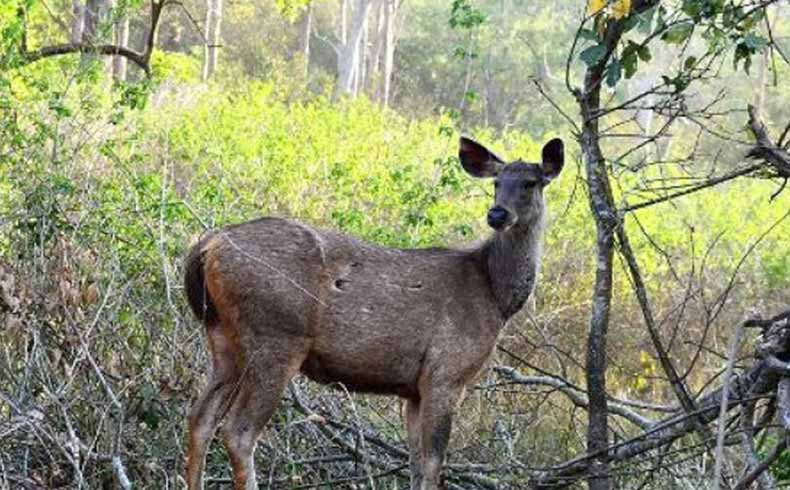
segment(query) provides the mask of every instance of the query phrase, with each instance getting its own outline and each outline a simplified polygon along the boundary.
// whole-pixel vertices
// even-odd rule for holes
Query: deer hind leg
[[[222,346],[221,339],[217,338],[222,332],[214,326],[209,329],[209,341],[211,348],[213,360],[213,368],[210,380],[200,397],[191,408],[188,420],[189,432],[186,475],[187,479],[187,489],[192,490],[202,490],[205,459],[209,444],[215,433],[224,412],[229,406],[237,380],[236,362],[226,349],[218,348]]]
[[[443,386],[434,386],[421,399],[419,412],[420,426],[421,476],[422,477],[421,490],[438,490],[440,486],[440,474],[445,452],[449,441],[452,425],[453,410],[462,396],[463,389],[459,388]]]
[[[233,471],[234,490],[257,490],[255,471],[253,457],[256,443],[277,407],[287,384],[297,372],[304,357],[301,349],[287,349],[279,350],[271,343],[268,347],[252,354],[249,366],[243,373],[238,392],[226,416],[223,426],[224,441]]]
[[[407,436],[410,452],[409,459],[411,478],[411,490],[420,490],[422,482],[421,456],[420,443],[420,422],[419,417],[420,403],[418,399],[408,399],[406,406],[406,420]]]

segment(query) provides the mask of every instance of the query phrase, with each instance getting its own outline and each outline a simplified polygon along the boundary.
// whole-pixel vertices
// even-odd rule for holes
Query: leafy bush
[[[163,487],[163,476],[180,473],[185,409],[196,395],[207,364],[202,338],[182,299],[180,261],[188,246],[205,230],[267,214],[292,216],[320,227],[338,229],[384,245],[400,247],[462,246],[485,236],[484,214],[492,199],[490,183],[469,179],[456,159],[456,121],[448,114],[413,121],[363,99],[334,101],[323,95],[295,96],[298,92],[272,82],[237,81],[231,88],[187,83],[198,76],[192,58],[169,54],[157,61],[162,85],[130,85],[110,90],[101,77],[68,82],[53,60],[0,76],[0,231],[0,267],[3,297],[0,365],[22,413],[45,413],[51,432],[25,435],[42,438],[30,462],[49,486],[73,481],[78,468],[62,453],[48,451],[47,446],[69,448],[71,429],[98,454],[123,454],[133,476],[142,486]],[[715,290],[759,234],[783,213],[780,205],[768,201],[771,185],[758,181],[740,182],[675,202],[670,221],[665,203],[636,213],[640,224],[655,240],[646,239],[633,219],[628,225],[658,305],[676,300],[667,256],[681,274],[693,271],[688,245],[693,238],[699,261],[704,252],[709,281],[703,287]],[[566,171],[546,190],[550,211],[542,278],[534,302],[534,313],[551,326],[542,339],[579,353],[586,325],[594,236],[570,138]],[[611,378],[613,391],[651,390],[652,363],[632,325],[640,325],[627,284],[617,284],[613,343],[624,353]],[[472,396],[488,409],[461,415],[456,443],[470,460],[483,453],[493,463],[504,454],[480,445],[473,439],[503,417],[516,425],[518,411],[541,405],[542,395],[482,392]],[[541,419],[532,437],[519,439],[517,450],[534,456],[535,464],[584,444],[575,437],[573,407],[560,403],[550,419]],[[752,296],[785,288],[790,280],[787,249],[771,234],[743,266]],[[499,134],[483,128],[470,132],[504,156],[535,161],[548,134],[535,138],[515,130]],[[267,454],[292,446],[310,450],[303,433],[288,430],[296,416],[291,405],[278,420]],[[503,343],[516,352],[534,355],[537,363],[551,361],[524,340],[535,328],[518,318]],[[397,417],[396,402],[354,397],[370,413]],[[109,484],[112,478],[99,459],[86,466],[91,488]],[[4,440],[1,453],[21,462],[27,438]],[[214,473],[226,467],[221,450],[209,458]],[[278,467],[281,477],[296,470]],[[167,84],[178,79],[178,91]]]

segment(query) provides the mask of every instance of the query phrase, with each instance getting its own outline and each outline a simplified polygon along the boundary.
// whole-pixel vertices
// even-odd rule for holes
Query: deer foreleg
[[[420,443],[420,429],[421,431],[419,416],[420,404],[418,400],[410,399],[406,405],[406,421],[407,435],[410,452],[409,459],[411,478],[411,490],[420,490],[422,482],[421,456]]]
[[[462,389],[435,388],[422,399],[420,405],[420,444],[422,477],[421,490],[438,490],[440,486],[440,473],[449,439],[452,426],[452,412],[461,396]]]

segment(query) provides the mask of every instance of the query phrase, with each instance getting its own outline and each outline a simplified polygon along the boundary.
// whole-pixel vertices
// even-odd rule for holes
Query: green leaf
[[[736,71],[738,69],[738,65],[740,60],[744,60],[744,71],[748,74],[750,69],[751,63],[751,57],[752,51],[744,42],[740,42],[736,47],[734,54],[733,67]]]
[[[579,31],[579,37],[586,40],[592,41],[597,43],[599,41],[599,37],[597,33],[590,29],[584,28]]]
[[[606,47],[602,45],[595,45],[589,47],[584,50],[579,54],[579,58],[583,61],[589,66],[593,66],[600,62],[606,53]]]
[[[646,45],[639,45],[637,49],[637,54],[640,60],[647,62],[651,61],[652,57],[651,53],[648,46]]]
[[[680,44],[686,41],[690,37],[693,32],[694,26],[692,23],[686,22],[685,23],[677,24],[666,30],[661,37],[663,41],[669,44]]]
[[[663,83],[668,86],[672,86],[675,92],[677,93],[681,92],[687,88],[691,80],[689,77],[682,73],[673,78],[663,75],[661,76]]]
[[[609,87],[615,87],[622,77],[622,67],[619,60],[614,58],[609,64],[606,70],[606,82]]]
[[[685,70],[689,70],[693,69],[697,62],[697,58],[694,56],[690,56],[685,60],[684,65]]]
[[[765,9],[756,9],[755,12],[745,18],[741,23],[743,30],[748,31],[754,28],[758,23],[764,19],[765,13]]]
[[[64,104],[62,98],[58,97],[53,97],[49,102],[49,109],[53,111],[57,116],[61,118],[65,118],[70,117],[72,113],[70,109]]]
[[[681,8],[684,13],[693,19],[698,20],[702,12],[703,7],[704,7],[703,3],[706,3],[698,0],[684,0]]]
[[[749,48],[754,51],[760,50],[767,45],[767,40],[761,36],[750,33],[744,38],[743,43]]]
[[[650,34],[653,23],[653,19],[658,9],[655,6],[636,16],[639,17],[638,32],[642,34]]]
[[[638,65],[638,58],[635,50],[631,50],[624,53],[622,57],[621,62],[625,72],[625,77],[628,79],[632,78],[635,73],[636,73]]]
[[[636,27],[640,24],[640,17],[635,15],[631,15],[625,19],[625,22],[623,26],[623,32],[625,33],[630,31]]]

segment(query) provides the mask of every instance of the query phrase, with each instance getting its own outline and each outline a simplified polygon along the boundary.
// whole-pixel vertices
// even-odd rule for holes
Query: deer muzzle
[[[513,214],[506,209],[500,206],[495,206],[488,211],[487,218],[488,224],[494,229],[499,231],[511,226],[515,220]]]

